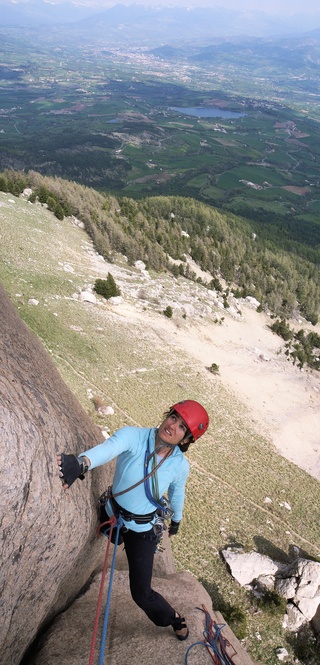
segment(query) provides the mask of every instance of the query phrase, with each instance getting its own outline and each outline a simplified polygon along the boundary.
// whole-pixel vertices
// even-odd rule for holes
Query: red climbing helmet
[[[187,399],[175,404],[170,408],[170,412],[175,411],[181,416],[190,430],[194,439],[195,440],[202,436],[207,430],[209,425],[209,417],[207,412],[199,402]]]

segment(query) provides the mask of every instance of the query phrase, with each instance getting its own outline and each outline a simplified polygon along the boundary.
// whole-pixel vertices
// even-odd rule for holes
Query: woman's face
[[[163,421],[158,430],[158,436],[162,442],[167,443],[171,445],[176,445],[181,443],[188,431],[187,425],[183,419],[176,413],[172,413]]]

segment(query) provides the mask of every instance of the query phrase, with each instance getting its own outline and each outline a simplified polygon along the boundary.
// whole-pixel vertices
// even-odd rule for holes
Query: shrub
[[[293,338],[293,333],[285,319],[281,319],[274,322],[270,327],[270,329],[281,337],[286,341],[287,341]]]
[[[229,303],[228,302],[227,296],[225,293],[223,296],[223,305],[225,309],[226,307],[226,309],[230,307]]]
[[[163,314],[168,318],[172,318],[173,312],[172,307],[168,305],[164,311],[163,309]]]
[[[247,627],[247,621],[245,612],[241,608],[236,606],[227,605],[221,609],[224,618],[235,635],[239,640],[245,639],[246,635]]]
[[[302,663],[306,665],[318,665],[320,661],[320,642],[312,630],[309,624],[301,627],[298,633],[290,634],[286,639],[293,650],[296,657]]]
[[[8,191],[8,181],[3,174],[2,176],[1,174],[0,179],[0,191],[7,193]]]
[[[265,589],[262,596],[258,600],[258,606],[265,610],[270,614],[275,615],[281,615],[285,614],[287,602],[285,598],[281,597],[274,589]]]
[[[102,296],[107,299],[120,295],[121,293],[120,289],[118,288],[114,279],[110,272],[109,274],[108,272],[107,279],[97,279],[94,286],[94,291],[98,294]]]
[[[219,373],[219,365],[215,364],[217,363],[212,363],[210,367],[206,368],[212,373],[215,374],[215,375]]]
[[[64,212],[62,206],[58,203],[57,202],[54,208],[54,213],[55,217],[59,219],[59,220],[63,220],[64,218]]]
[[[319,318],[317,313],[311,313],[310,315],[309,313],[307,320],[309,320],[310,321],[312,325],[316,326],[318,322]]]
[[[219,292],[223,292],[221,291],[223,290],[218,278],[217,277],[213,277],[213,278],[209,284],[208,287],[210,289],[215,290]]]

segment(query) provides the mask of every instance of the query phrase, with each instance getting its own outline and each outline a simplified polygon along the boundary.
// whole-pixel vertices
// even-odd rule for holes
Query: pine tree
[[[117,296],[121,295],[120,289],[118,288],[114,279],[109,271],[106,280],[100,279],[95,280],[94,290],[95,292],[107,299]]]

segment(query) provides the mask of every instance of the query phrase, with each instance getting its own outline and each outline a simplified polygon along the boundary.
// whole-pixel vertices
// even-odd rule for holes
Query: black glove
[[[176,535],[178,531],[180,523],[181,522],[176,522],[172,520],[171,521],[168,533],[169,533],[169,536]]]
[[[73,484],[75,480],[79,478],[82,480],[84,479],[84,474],[87,472],[88,468],[84,457],[77,457],[73,454],[67,455],[61,452],[61,462],[60,469],[63,475],[61,478],[62,482],[67,484],[69,487]]]

